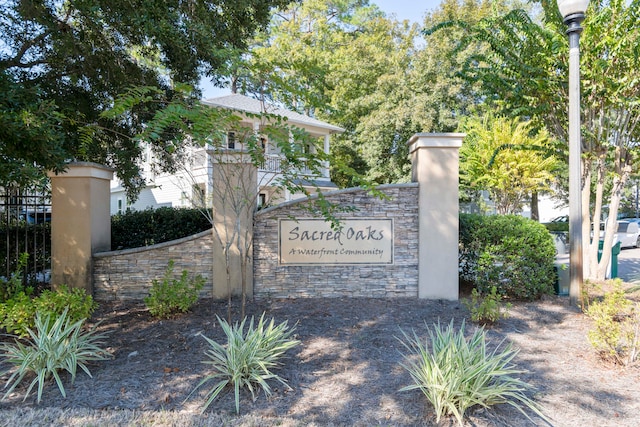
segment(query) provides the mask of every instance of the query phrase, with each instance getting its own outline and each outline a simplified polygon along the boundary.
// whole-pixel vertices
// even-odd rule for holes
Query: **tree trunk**
[[[592,176],[592,170],[589,162],[583,160],[583,176],[581,194],[582,192],[582,226],[583,248],[583,277],[587,278],[591,277],[591,271],[589,263],[590,259],[591,237],[590,239],[591,221],[590,211],[591,189],[590,183]]]
[[[600,268],[598,258],[600,235],[600,224],[602,216],[602,205],[604,194],[604,188],[606,176],[606,161],[604,155],[600,154],[597,159],[595,168],[597,177],[596,184],[595,206],[592,218],[592,226],[590,232],[592,231],[593,235],[591,239],[591,243],[589,249],[589,274],[588,278],[598,280],[604,279],[604,275],[600,276],[599,272]]]
[[[232,76],[231,79],[231,93],[233,94],[237,94],[238,88],[238,77],[236,76]]]
[[[537,221],[539,221],[539,205],[538,200],[539,202],[539,196],[537,191],[534,191],[531,196],[531,219]]]

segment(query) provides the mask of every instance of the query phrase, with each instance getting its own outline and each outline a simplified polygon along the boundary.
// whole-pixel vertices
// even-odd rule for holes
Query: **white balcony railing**
[[[260,165],[259,170],[263,172],[278,173],[282,173],[282,163],[283,157],[276,155],[267,155],[264,162]],[[299,171],[302,175],[311,176],[318,176],[313,171],[305,166]],[[320,176],[328,178],[328,168],[322,168]]]
[[[260,165],[259,170],[267,172],[273,172],[278,173],[282,171],[281,162],[282,158],[279,156],[267,155],[264,162]]]

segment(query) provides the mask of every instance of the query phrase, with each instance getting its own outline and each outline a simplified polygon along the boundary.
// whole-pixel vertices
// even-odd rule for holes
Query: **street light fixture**
[[[585,18],[585,13],[590,0],[557,0],[558,7],[565,23],[568,27],[567,32],[569,40],[569,187],[569,225],[570,259],[569,271],[570,281],[570,300],[573,305],[579,301],[583,282],[582,217],[581,194],[582,183],[581,162],[580,102],[580,68],[579,40],[582,29],[580,25]]]

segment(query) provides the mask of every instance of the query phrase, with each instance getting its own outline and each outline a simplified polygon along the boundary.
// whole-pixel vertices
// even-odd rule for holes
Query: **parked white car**
[[[621,248],[632,247],[640,247],[640,230],[638,222],[622,221],[618,221],[618,226],[616,234],[614,236],[614,244],[619,241],[621,242]]]
[[[640,226],[640,218],[622,218],[619,220],[624,221],[630,222],[634,222],[638,224],[639,224],[639,228]]]
[[[621,248],[636,247],[640,247],[640,225],[638,222],[625,220],[617,222],[617,230],[614,236],[613,243],[614,247],[619,241],[621,244]],[[605,230],[605,222],[601,222],[600,227],[599,236],[600,240],[604,240]]]

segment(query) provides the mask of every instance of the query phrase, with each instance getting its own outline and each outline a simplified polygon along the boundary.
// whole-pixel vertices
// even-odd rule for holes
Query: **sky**
[[[407,19],[413,22],[421,22],[425,12],[436,8],[441,2],[440,0],[370,0],[370,4],[375,4],[388,15],[395,14],[399,20]]]
[[[370,4],[375,4],[388,15],[395,14],[398,20],[402,20],[407,19],[413,22],[421,22],[426,11],[433,10],[440,4],[441,0],[370,0]],[[203,98],[207,98],[226,95],[230,93],[228,89],[224,89],[216,88],[205,82],[201,83],[203,91]]]

